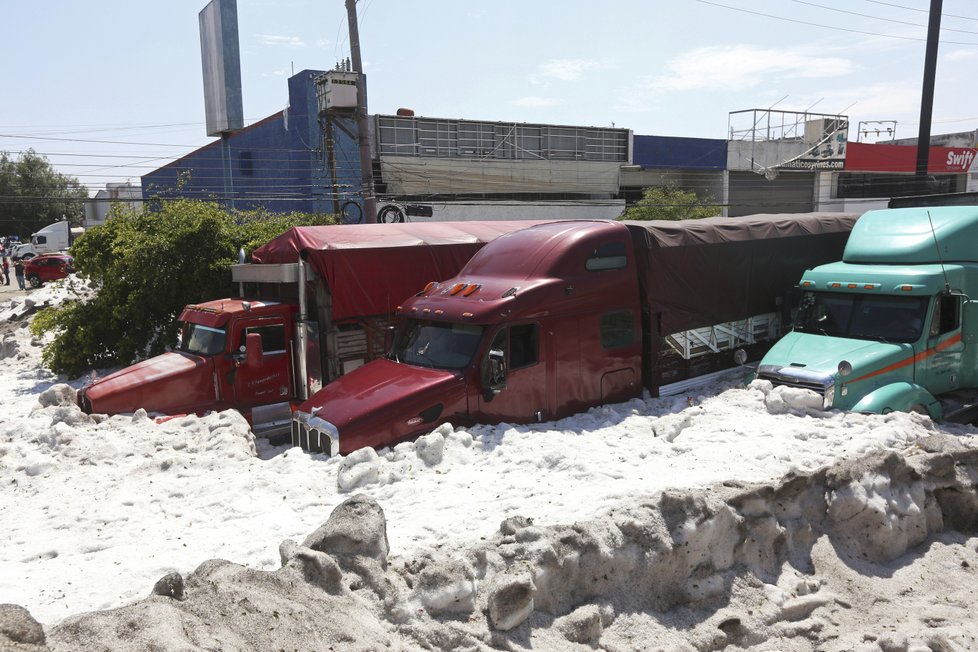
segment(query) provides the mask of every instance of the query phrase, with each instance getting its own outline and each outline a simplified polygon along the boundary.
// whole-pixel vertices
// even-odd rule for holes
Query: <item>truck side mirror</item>
[[[486,399],[490,400],[492,396],[496,395],[506,388],[507,367],[505,353],[499,349],[490,349],[488,353],[484,391]]]
[[[245,365],[256,367],[260,365],[263,354],[262,340],[260,333],[249,333],[246,335],[245,350]]]

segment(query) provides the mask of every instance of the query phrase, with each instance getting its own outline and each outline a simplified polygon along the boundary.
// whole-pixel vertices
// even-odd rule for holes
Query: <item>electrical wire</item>
[[[866,14],[832,7],[804,0],[791,0],[796,3],[835,12],[894,23],[904,25],[923,28],[927,29],[926,25]],[[956,29],[942,26],[940,31],[945,31],[972,34],[978,34],[978,32],[970,30]]]
[[[924,13],[929,13],[929,10],[906,6],[880,0],[863,0],[866,2],[896,8]],[[945,13],[940,14],[944,17],[954,18],[973,21],[978,21],[978,18]]]
[[[822,24],[779,16],[732,6],[709,0],[694,0],[700,3],[749,14],[782,21],[844,32],[880,37],[925,42],[926,38],[915,37],[880,33]],[[962,42],[942,40],[940,42],[944,44],[978,46],[978,42]]]

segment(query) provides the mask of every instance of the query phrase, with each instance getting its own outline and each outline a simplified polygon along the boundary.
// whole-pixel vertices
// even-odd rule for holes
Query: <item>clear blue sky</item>
[[[773,106],[786,110],[848,114],[853,138],[859,121],[897,120],[897,137],[917,136],[929,0],[608,0],[604,2],[573,0],[359,0],[358,7],[362,54],[369,81],[369,113],[389,114],[404,106],[430,117],[626,127],[638,134],[725,138],[730,111]],[[207,0],[126,0],[0,2],[0,60],[3,64],[0,110],[0,149],[14,156],[31,147],[94,191],[109,181],[132,180],[210,141],[205,134],[198,17]],[[303,69],[328,69],[350,53],[344,0],[238,0],[244,113],[247,125],[284,108],[288,100],[286,78]],[[978,4],[971,0],[945,0],[932,134],[978,129],[974,73],[978,59]]]

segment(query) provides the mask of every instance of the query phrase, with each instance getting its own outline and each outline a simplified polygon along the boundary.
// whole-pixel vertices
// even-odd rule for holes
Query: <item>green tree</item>
[[[230,275],[230,266],[237,261],[239,247],[250,251],[293,226],[334,222],[333,216],[300,214],[274,215],[259,211],[230,213],[215,203],[192,200],[175,200],[162,203],[161,211],[115,211],[104,224],[92,228],[76,240],[71,249],[78,271],[89,278],[96,291],[91,299],[70,301],[41,311],[32,322],[32,332],[54,331],[55,337],[43,350],[42,361],[55,372],[76,376],[89,369],[123,365],[160,353],[175,344],[178,330],[176,318],[184,305],[236,294]]]
[[[15,234],[25,238],[47,225],[66,218],[74,226],[81,226],[84,216],[84,201],[88,196],[87,192],[77,179],[56,172],[45,157],[28,150],[15,160],[6,152],[0,152],[0,231],[4,235]]]
[[[700,199],[695,192],[685,190],[675,185],[649,187],[645,189],[642,197],[635,205],[628,207],[619,219],[638,220],[674,220],[697,219],[721,215],[720,208],[715,204],[713,198],[709,194]]]

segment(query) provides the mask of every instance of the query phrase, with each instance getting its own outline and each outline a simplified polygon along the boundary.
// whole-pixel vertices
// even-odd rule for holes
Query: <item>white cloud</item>
[[[670,94],[687,91],[708,91],[725,93],[729,102],[731,93],[743,97],[745,91],[754,94],[777,88],[778,98],[783,95],[782,88],[788,85],[793,98],[797,98],[799,92],[791,92],[790,81],[815,79],[835,79],[854,73],[858,66],[846,57],[826,55],[824,51],[807,48],[764,48],[747,45],[701,47],[681,54],[666,62],[664,74],[649,76],[623,91],[615,103],[615,109],[628,113],[644,113],[659,109]],[[810,100],[817,101],[820,95]]]
[[[292,48],[302,48],[307,47],[305,43],[300,37],[294,36],[270,35],[260,34],[256,36],[262,45],[272,46],[276,47],[281,46]]]
[[[547,79],[554,79],[562,81],[573,81],[579,79],[587,72],[601,68],[603,64],[596,60],[580,59],[552,59],[539,65],[537,71],[538,76]]]
[[[978,58],[978,51],[966,49],[958,49],[948,52],[943,58],[945,61],[950,62],[966,61]]]
[[[829,78],[847,75],[855,70],[855,65],[848,59],[817,54],[807,49],[768,49],[742,45],[731,47],[714,46],[695,49],[671,60],[667,65],[670,73],[647,80],[645,86],[651,90],[668,91],[703,90],[736,90],[758,86],[774,79],[811,78]]]
[[[559,105],[558,101],[553,99],[547,98],[529,96],[516,99],[512,103],[513,105],[518,106],[532,108],[544,108]]]

